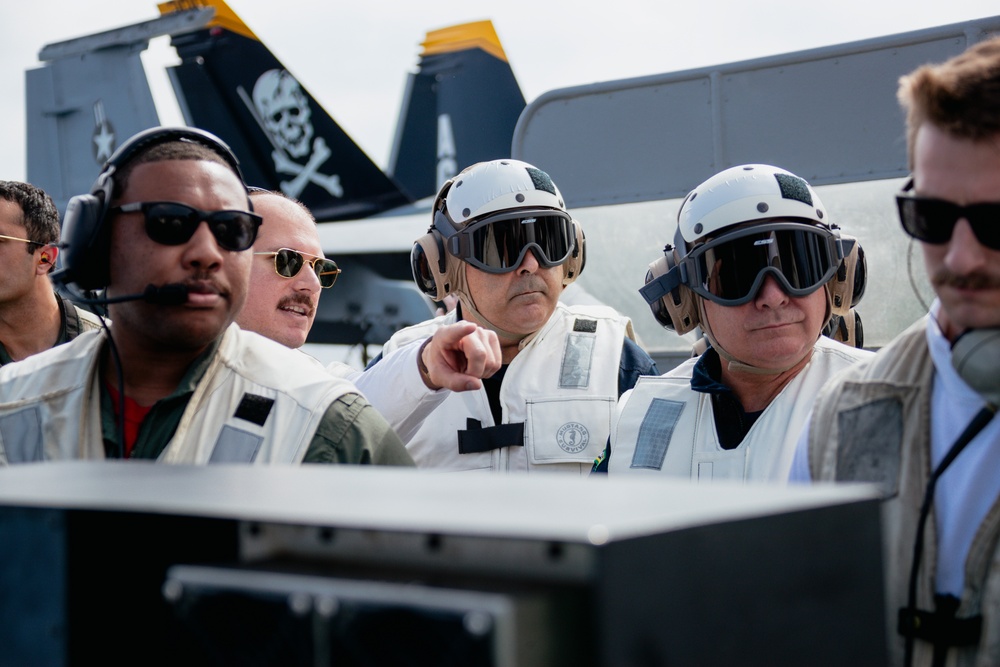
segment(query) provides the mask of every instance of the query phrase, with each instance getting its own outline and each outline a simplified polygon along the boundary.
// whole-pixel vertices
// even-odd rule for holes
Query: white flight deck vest
[[[604,450],[617,400],[619,367],[625,335],[631,335],[631,321],[607,306],[566,306],[559,303],[545,326],[525,343],[506,371],[500,391],[503,419],[508,434],[516,433],[519,424],[523,424],[523,446],[504,446],[492,450],[462,454],[459,450],[459,431],[470,431],[470,418],[478,421],[483,429],[495,426],[485,389],[450,393],[405,444],[418,467],[464,471],[531,472],[565,472],[588,475],[595,458]],[[396,333],[382,349],[386,355],[406,343],[432,335],[435,330],[456,321],[455,311]]]
[[[634,389],[623,395],[612,434],[609,474],[628,473],[655,473],[704,481],[721,480],[786,481],[802,426],[811,410],[815,396],[832,375],[862,359],[870,357],[873,353],[846,346],[821,336],[816,343],[809,363],[780,392],[757,419],[739,446],[730,450],[721,448],[715,425],[711,394],[693,391],[690,384],[693,369],[698,359],[688,360],[662,377],[640,377]]]
[[[202,379],[198,382],[173,437],[159,457],[160,462],[193,464],[216,463],[300,463],[328,407],[340,396],[358,390],[349,382],[330,376],[318,361],[233,325],[228,328]],[[0,369],[0,465],[44,460],[104,458],[98,365],[105,333],[89,332],[66,344]]]

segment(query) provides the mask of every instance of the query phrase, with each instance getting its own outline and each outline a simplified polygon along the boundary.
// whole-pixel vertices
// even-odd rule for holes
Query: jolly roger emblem
[[[268,70],[256,80],[251,98],[241,86],[238,92],[274,148],[271,155],[277,173],[292,175],[292,179],[280,181],[280,190],[289,197],[297,198],[310,182],[322,188],[337,198],[344,196],[338,174],[325,174],[319,170],[332,154],[323,137],[315,137],[308,98],[296,80],[286,70]]]

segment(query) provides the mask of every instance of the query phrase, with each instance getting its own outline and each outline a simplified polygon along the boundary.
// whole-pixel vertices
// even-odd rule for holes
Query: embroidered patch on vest
[[[222,430],[210,457],[209,463],[251,463],[255,460],[264,438],[257,434],[251,433],[226,425]]]
[[[44,457],[40,411],[38,406],[26,408],[14,413],[0,417],[0,441],[3,447],[9,464],[24,463],[42,461]]]
[[[588,386],[593,359],[595,340],[595,336],[583,333],[572,333],[567,335],[560,371],[559,384],[560,388],[584,388]]]
[[[573,331],[577,332],[596,333],[597,325],[597,321],[589,319],[578,319],[574,320]]]
[[[898,398],[885,398],[837,414],[838,441],[836,481],[872,482],[879,486],[884,497],[891,497],[897,494],[903,430],[902,403]]]
[[[635,450],[630,464],[630,468],[661,470],[673,432],[685,406],[685,402],[654,398],[647,409],[639,429]]]
[[[274,403],[274,399],[262,396],[245,393],[234,415],[234,417],[248,421],[262,427],[267,419]]]

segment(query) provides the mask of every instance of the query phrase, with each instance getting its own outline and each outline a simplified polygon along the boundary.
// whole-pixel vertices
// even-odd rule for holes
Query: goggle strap
[[[659,276],[639,289],[639,291],[648,304],[652,304],[671,293],[681,285],[686,283],[686,272],[680,265]]]

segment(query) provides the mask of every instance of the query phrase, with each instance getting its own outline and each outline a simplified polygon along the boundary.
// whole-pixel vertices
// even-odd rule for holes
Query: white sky
[[[617,0],[595,4],[528,0],[505,0],[489,3],[472,0],[407,0],[337,2],[330,0],[228,0],[229,5],[380,167],[387,163],[406,74],[415,68],[425,31],[467,21],[492,19],[527,101],[556,88],[694,68],[840,43],[1000,14],[998,0],[807,0],[685,0]],[[4,2],[0,14],[0,55],[3,96],[0,100],[0,121],[8,139],[0,156],[0,179],[25,179],[24,70],[38,66],[37,55],[42,45],[157,17],[155,0],[36,0],[27,2]],[[156,41],[144,57],[164,124],[183,122],[175,107],[161,104],[170,89],[162,66],[175,58],[165,38]]]

